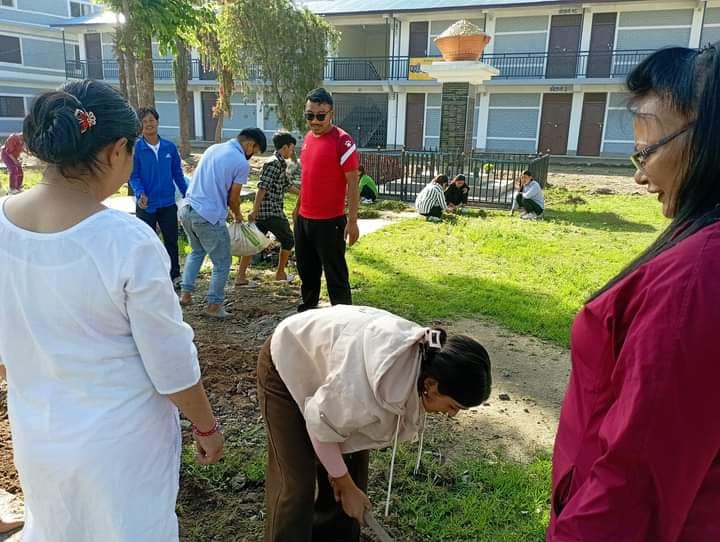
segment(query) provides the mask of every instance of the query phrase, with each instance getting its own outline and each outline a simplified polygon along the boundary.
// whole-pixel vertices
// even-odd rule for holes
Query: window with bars
[[[0,0],[0,6],[5,7],[15,7],[15,0]]]
[[[22,118],[25,116],[24,97],[9,96],[0,96],[0,118]]]
[[[22,62],[20,39],[16,37],[0,35],[0,62],[21,64]]]

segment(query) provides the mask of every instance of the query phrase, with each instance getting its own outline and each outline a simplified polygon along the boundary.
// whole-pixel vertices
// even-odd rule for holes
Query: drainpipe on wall
[[[65,30],[63,27],[62,32],[63,53],[64,55],[64,69],[66,78],[66,82],[68,80],[67,73],[67,56],[66,45],[65,34]]]

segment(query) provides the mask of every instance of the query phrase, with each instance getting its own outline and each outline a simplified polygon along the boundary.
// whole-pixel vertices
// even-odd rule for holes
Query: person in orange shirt
[[[22,191],[23,179],[23,172],[22,165],[19,158],[25,147],[23,136],[21,133],[13,133],[8,137],[3,145],[0,149],[0,157],[7,168],[9,179],[9,194],[16,194]]]

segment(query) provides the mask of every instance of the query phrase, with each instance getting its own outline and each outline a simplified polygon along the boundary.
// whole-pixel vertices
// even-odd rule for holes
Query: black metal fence
[[[515,182],[525,170],[530,170],[533,175],[542,185],[546,184],[550,156],[546,155],[482,152],[475,152],[471,154],[454,154],[438,152],[406,151],[362,151],[361,162],[367,172],[377,181],[380,196],[389,199],[397,199],[408,202],[414,202],[416,195],[437,175],[444,174],[451,178],[458,174],[463,174],[470,188],[469,203],[474,205],[509,208],[511,205]]]

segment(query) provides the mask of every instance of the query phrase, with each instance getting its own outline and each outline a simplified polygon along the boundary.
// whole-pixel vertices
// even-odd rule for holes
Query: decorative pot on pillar
[[[490,41],[492,37],[475,25],[466,20],[460,20],[452,25],[445,31],[434,39],[435,44],[442,54],[445,61],[477,61],[485,48]]]

